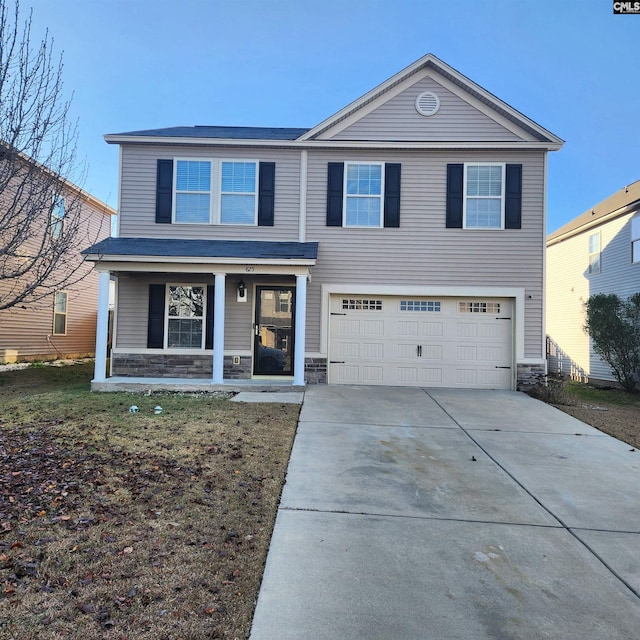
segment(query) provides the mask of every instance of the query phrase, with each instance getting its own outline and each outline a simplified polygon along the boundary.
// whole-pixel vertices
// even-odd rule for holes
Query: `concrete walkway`
[[[516,392],[329,386],[318,386],[307,389],[252,627],[251,640],[542,640],[638,640],[640,633],[640,452],[551,407]]]

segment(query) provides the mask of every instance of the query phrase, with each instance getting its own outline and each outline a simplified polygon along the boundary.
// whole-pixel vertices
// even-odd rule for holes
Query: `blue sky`
[[[561,151],[549,154],[548,227],[549,233],[630,182],[640,179],[640,66],[638,62],[640,15],[614,15],[610,0],[21,0],[23,15],[33,6],[33,37],[40,37],[47,27],[64,59],[65,90],[74,92],[73,115],[79,119],[79,154],[89,162],[84,188],[115,207],[117,203],[118,148],[104,143],[103,134],[159,127],[196,124],[254,126],[312,127],[429,51],[567,142]]]

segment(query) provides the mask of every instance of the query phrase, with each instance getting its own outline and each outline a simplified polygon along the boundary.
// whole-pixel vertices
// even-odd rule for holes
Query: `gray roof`
[[[182,126],[127,132],[111,135],[129,136],[168,137],[203,138],[224,139],[274,140],[294,140],[305,134],[309,129],[303,128],[244,127],[225,126]]]
[[[581,228],[587,225],[591,226],[600,219],[619,210],[621,214],[628,212],[629,208],[640,204],[640,180],[624,187],[596,205],[572,220],[551,234],[547,238],[547,243],[552,242],[556,239],[564,236],[568,234],[573,235],[580,232]]]
[[[110,237],[82,251],[83,255],[116,256],[145,256],[198,258],[223,258],[315,260],[317,256],[318,242],[286,242],[207,240],[160,239],[148,238],[118,238]]]

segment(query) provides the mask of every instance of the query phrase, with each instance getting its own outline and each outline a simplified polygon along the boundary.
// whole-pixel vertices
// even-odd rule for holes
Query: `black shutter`
[[[521,211],[522,189],[522,164],[506,164],[505,203],[505,229],[521,229]]]
[[[164,348],[164,325],[165,303],[165,285],[161,284],[151,284],[149,287],[149,303],[147,348]]]
[[[156,219],[156,223],[165,223],[170,224],[172,220],[172,203],[173,181],[173,160],[158,159],[157,164]]]
[[[384,227],[400,227],[400,195],[401,173],[401,164],[385,164],[385,183],[384,206]]]
[[[258,208],[258,226],[274,226],[274,207],[275,185],[275,163],[271,162],[259,162],[259,185]]]
[[[447,164],[447,184],[446,207],[446,228],[463,228],[463,188],[464,164]]]
[[[213,349],[213,332],[214,310],[214,285],[208,285],[206,291],[206,309],[205,320],[206,324],[205,331],[205,349]]]
[[[344,163],[328,163],[327,203],[327,209],[326,226],[342,226],[343,210],[342,212],[343,202],[343,187]]]

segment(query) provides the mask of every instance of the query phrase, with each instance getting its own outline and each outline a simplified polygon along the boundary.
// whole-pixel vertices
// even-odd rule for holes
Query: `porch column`
[[[293,384],[297,386],[304,386],[305,382],[305,351],[306,317],[307,281],[307,275],[297,275],[296,280],[295,331],[294,342],[294,377]]]
[[[94,382],[104,382],[106,379],[106,369],[108,334],[109,302],[110,272],[99,272],[98,301],[96,332],[95,362],[94,367]]]
[[[226,273],[215,273],[214,298],[214,316],[213,339],[213,360],[212,383],[217,384],[222,384],[224,375],[224,334],[225,312],[225,289]]]

